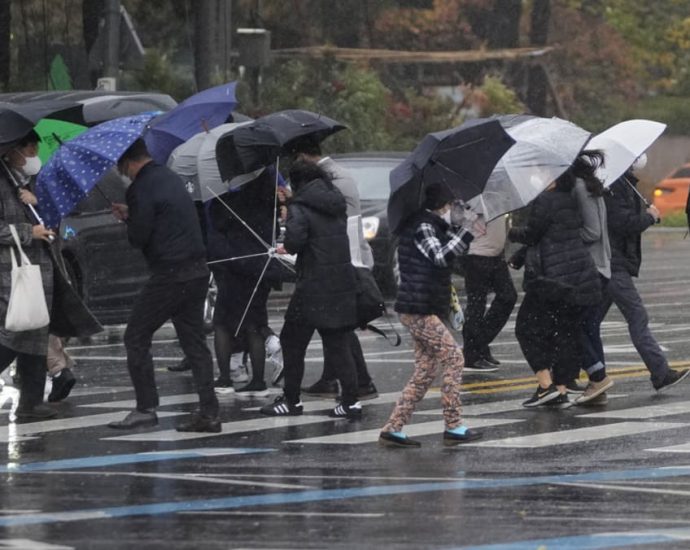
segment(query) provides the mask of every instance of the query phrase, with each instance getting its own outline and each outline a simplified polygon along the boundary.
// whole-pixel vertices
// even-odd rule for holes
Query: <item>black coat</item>
[[[598,273],[593,260],[581,237],[582,222],[579,213],[576,199],[570,193],[555,190],[543,193],[534,201],[525,226],[512,228],[509,233],[510,240],[527,245],[531,248],[525,268],[523,287],[525,291],[538,293],[544,299],[565,302],[581,306],[596,305],[601,299],[601,291]]]
[[[612,255],[612,271],[625,271],[634,276],[638,276],[641,262],[641,234],[655,222],[653,216],[647,213],[645,207],[637,193],[621,177],[610,186],[609,192],[604,195],[607,209],[608,229]],[[631,183],[636,184],[638,180],[628,173],[626,176]]]
[[[273,224],[277,221],[275,201],[275,180],[272,172],[265,171],[255,180],[248,183],[238,191],[224,194],[222,200],[238,217],[232,214],[219,199],[211,201],[209,216],[213,233],[209,233],[208,248],[208,260],[215,260],[266,253],[267,249],[266,244],[271,245],[273,238]],[[266,255],[257,257],[212,264],[213,270],[229,271],[239,275],[247,275],[252,286],[256,280],[256,276],[262,272],[268,258]],[[270,282],[276,282],[288,274],[277,260],[272,260],[264,276]],[[261,237],[265,245],[256,237]]]
[[[450,240],[446,233],[448,226],[445,221],[438,216],[428,211],[421,211],[412,218],[405,226],[401,232],[398,247],[398,257],[401,279],[394,310],[399,313],[426,315],[435,315],[445,318],[449,314],[450,302],[451,268],[436,265],[420,252],[415,243],[415,234],[420,224],[424,222],[430,224],[435,228],[438,239],[444,244]]]
[[[329,182],[319,179],[303,184],[295,194],[288,210],[284,247],[290,254],[297,254],[296,270],[297,278],[295,289],[286,314],[286,320],[320,329],[339,329],[355,327],[357,323],[356,306],[356,275],[351,260],[347,229],[346,204],[343,195]]]
[[[131,245],[141,249],[152,272],[156,275],[168,275],[178,280],[192,279],[208,273],[206,266],[206,254],[199,221],[193,201],[179,176],[166,167],[150,162],[141,168],[126,194],[126,199],[129,210],[129,217],[127,221],[128,237]]]

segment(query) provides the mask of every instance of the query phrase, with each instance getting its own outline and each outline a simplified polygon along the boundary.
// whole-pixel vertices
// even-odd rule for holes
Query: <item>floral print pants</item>
[[[389,419],[383,428],[384,432],[393,432],[402,431],[403,426],[410,421],[416,405],[422,399],[433,382],[439,365],[444,368],[441,389],[441,399],[446,429],[452,429],[461,425],[461,408],[460,395],[464,358],[461,350],[448,329],[436,315],[423,315],[401,314],[400,321],[409,331],[414,341],[415,353],[415,371],[403,390]]]

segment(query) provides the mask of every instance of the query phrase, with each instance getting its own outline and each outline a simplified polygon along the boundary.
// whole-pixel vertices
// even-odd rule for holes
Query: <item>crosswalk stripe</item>
[[[270,417],[222,423],[222,433],[178,432],[174,430],[164,430],[102,438],[103,440],[112,441],[178,441],[222,436],[237,433],[261,431],[270,429],[283,428],[304,425],[331,422],[338,420],[323,416],[313,416],[306,415],[302,416]]]
[[[194,393],[190,393],[188,394],[180,394],[161,397],[159,401],[160,406],[176,405],[194,403],[198,402],[199,398],[198,394]],[[80,408],[96,408],[115,409],[119,408],[124,409],[132,409],[136,407],[136,400],[128,400],[108,401],[96,403],[84,404],[79,405]]]
[[[107,413],[37,422],[22,424],[11,424],[0,427],[0,442],[12,442],[28,440],[36,438],[35,434],[41,434],[66,430],[78,429],[95,427],[107,425],[109,422],[122,420],[123,416],[123,412],[115,412],[111,413]],[[178,416],[186,414],[182,412],[158,412],[158,417],[161,418]]]
[[[625,436],[671,429],[690,427],[688,423],[665,423],[657,422],[653,423],[639,422],[622,422],[604,425],[523,436],[514,437],[466,444],[471,446],[501,448],[537,448],[582,442],[588,442],[616,437]]]
[[[351,445],[369,443],[378,441],[381,428],[370,430],[363,430],[354,432],[335,434],[324,436],[285,441],[285,443],[316,444],[332,444]],[[415,424],[410,424],[405,427],[405,433],[412,437],[416,437],[435,434],[437,435],[442,433],[444,429],[444,421],[432,421]],[[467,423],[472,428],[479,428],[524,422],[524,420],[518,419],[473,419]]]
[[[690,442],[687,443],[670,446],[653,448],[645,449],[646,451],[653,452],[659,452],[682,453],[690,453]]]
[[[658,405],[644,406],[624,409],[579,415],[584,418],[606,418],[629,419],[645,419],[682,414],[690,412],[690,402],[686,401],[681,402],[667,403]]]

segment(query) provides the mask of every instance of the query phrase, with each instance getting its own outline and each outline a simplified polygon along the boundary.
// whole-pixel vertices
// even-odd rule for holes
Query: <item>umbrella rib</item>
[[[207,262],[207,265],[211,265],[225,262],[251,258],[265,256],[270,254],[270,251],[265,252],[228,258],[219,260],[215,260]]]
[[[279,163],[280,157],[276,157],[276,168],[275,166],[276,173],[275,189],[274,198],[274,212],[272,230],[272,246],[275,248],[277,245],[277,231],[276,227],[277,221],[278,186],[279,170]]]
[[[267,260],[260,275],[250,297],[247,305],[244,311],[241,319],[239,323],[234,336],[237,338],[243,323],[246,317],[254,297],[262,280],[272,258],[270,254]]]
[[[268,249],[266,250],[271,250],[272,247],[261,238],[241,217],[209,186],[206,186],[209,191],[217,198],[226,209],[242,223],[244,227],[248,229],[252,235],[264,245]]]

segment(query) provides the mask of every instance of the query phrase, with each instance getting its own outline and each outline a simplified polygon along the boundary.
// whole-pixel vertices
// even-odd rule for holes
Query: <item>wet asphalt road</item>
[[[608,406],[532,412],[519,406],[535,387],[513,335],[515,313],[492,349],[502,365],[498,374],[465,375],[465,424],[485,432],[478,444],[448,449],[441,445],[442,420],[437,388],[424,400],[407,432],[424,442],[420,450],[381,449],[376,443],[378,433],[413,366],[408,336],[400,348],[392,348],[381,338],[366,334],[360,339],[381,397],[366,403],[364,417],[359,423],[327,418],[330,400],[306,400],[305,416],[287,420],[262,418],[255,409],[268,400],[222,396],[223,433],[184,438],[174,431],[175,422],[195,406],[190,374],[172,374],[165,369],[182,358],[170,327],[157,334],[154,352],[162,404],[160,426],[128,433],[115,432],[105,425],[133,406],[119,329],[112,329],[89,345],[72,344],[71,351],[78,363],[79,385],[67,401],[58,405],[60,419],[34,424],[8,423],[13,391],[6,388],[0,422],[0,526],[0,548],[314,548],[489,549],[690,548],[690,399],[690,382],[656,396],[617,311],[612,311],[603,327],[609,370],[615,381]],[[643,271],[638,286],[647,304],[654,333],[666,350],[673,367],[690,367],[690,286],[690,240],[683,240],[683,232],[656,232],[645,238]],[[318,340],[310,347],[306,384],[317,379],[323,358]],[[271,300],[272,327],[278,331],[285,300],[279,296]]]

